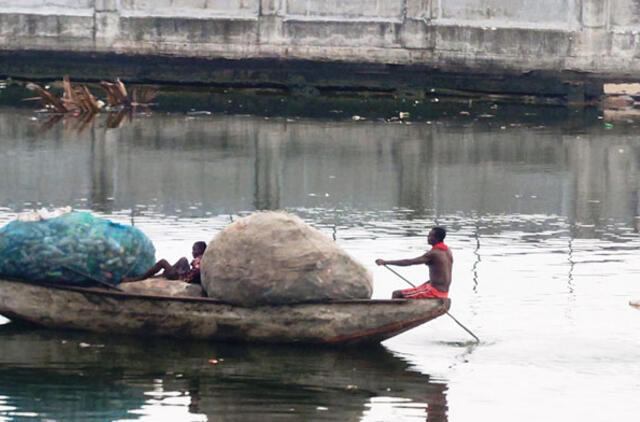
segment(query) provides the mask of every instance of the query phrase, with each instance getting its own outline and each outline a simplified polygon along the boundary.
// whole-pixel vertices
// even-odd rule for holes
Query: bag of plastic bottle
[[[96,280],[114,285],[119,284],[124,276],[140,276],[155,263],[155,249],[149,238],[137,228],[112,222],[84,212],[69,212],[54,214],[41,219],[42,213],[35,212],[11,222],[0,229],[0,275],[32,281],[64,284],[85,285],[96,285]]]

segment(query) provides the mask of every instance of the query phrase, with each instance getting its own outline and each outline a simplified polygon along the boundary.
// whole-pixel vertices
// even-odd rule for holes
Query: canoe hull
[[[59,329],[72,329],[135,335],[153,335],[214,340],[277,343],[316,343],[339,344],[377,343],[440,316],[449,309],[450,299],[408,300],[357,300],[275,306],[241,307],[206,298],[169,297],[131,294],[100,289],[36,284],[13,280],[0,279],[0,313],[10,319],[29,322],[43,327]]]

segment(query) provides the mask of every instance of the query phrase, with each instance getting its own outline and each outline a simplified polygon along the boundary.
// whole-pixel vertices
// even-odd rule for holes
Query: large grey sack
[[[346,254],[328,237],[308,225],[296,215],[280,212],[259,212],[238,220],[219,233],[208,245],[201,262],[201,282],[209,297],[240,305],[279,304],[334,299],[353,299],[370,298],[372,293],[372,277],[365,268]]]

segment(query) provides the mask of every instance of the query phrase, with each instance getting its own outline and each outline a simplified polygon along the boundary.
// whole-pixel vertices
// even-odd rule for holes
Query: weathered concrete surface
[[[581,83],[599,79],[634,79],[640,64],[640,0],[449,0],[365,0],[358,2],[342,0],[30,0],[0,0],[0,52],[45,52],[98,54],[97,63],[109,63],[104,54],[132,56],[190,58],[206,60],[198,63],[199,73],[189,72],[186,82],[215,82],[220,78],[242,83],[268,83],[353,86],[360,78],[359,72],[375,76],[374,65],[391,74],[388,85],[403,86],[402,75],[435,71],[465,75],[507,74],[516,76],[529,71],[541,77]],[[13,55],[3,54],[0,74],[25,77],[44,76],[33,68],[33,56],[23,55],[14,60]],[[309,81],[299,70],[307,62],[338,63],[324,81]],[[136,76],[141,79],[181,81],[180,74],[169,70],[153,72],[151,66]],[[374,77],[359,82],[365,86],[379,87],[385,84]],[[553,93],[566,94],[575,89],[565,86],[547,87]],[[235,72],[235,61],[241,61],[244,72]],[[264,60],[278,63],[264,68]],[[54,62],[63,61],[62,56],[54,56]],[[496,90],[510,91],[497,84]],[[514,89],[523,90],[521,82]]]

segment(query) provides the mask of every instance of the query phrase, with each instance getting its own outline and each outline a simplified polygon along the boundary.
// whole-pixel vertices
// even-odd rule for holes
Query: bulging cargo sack
[[[140,276],[155,263],[155,250],[149,238],[136,228],[111,222],[84,212],[70,212],[50,219],[27,221],[13,221],[0,229],[0,275],[28,280],[65,284],[88,285],[96,283],[92,279],[112,284],[119,284],[123,276]]]
[[[312,227],[296,216],[280,212],[260,212],[236,221],[217,235],[208,245],[201,262],[201,276],[202,284],[208,296],[231,303],[249,306],[264,304],[279,304],[336,299],[347,299],[370,298],[372,291],[371,277],[367,270],[338,247],[331,239]]]

